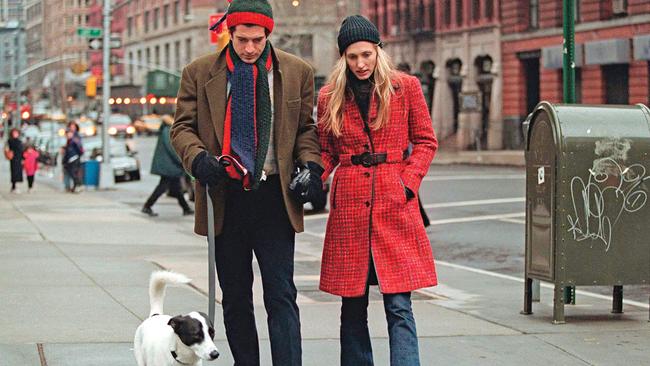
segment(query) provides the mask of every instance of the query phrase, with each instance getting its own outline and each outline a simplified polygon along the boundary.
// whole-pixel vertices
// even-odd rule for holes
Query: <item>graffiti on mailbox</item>
[[[592,166],[588,171],[589,175],[586,181],[580,176],[573,177],[570,183],[573,213],[567,215],[569,226],[568,231],[572,233],[574,240],[579,242],[587,240],[591,241],[592,246],[596,243],[602,244],[607,252],[611,247],[613,240],[612,236],[616,225],[625,219],[625,215],[637,212],[645,206],[648,198],[647,188],[643,183],[650,178],[646,173],[646,168],[641,164],[626,165],[627,153],[631,147],[631,141],[626,139],[611,139],[596,142],[596,155],[603,156],[595,160]]]

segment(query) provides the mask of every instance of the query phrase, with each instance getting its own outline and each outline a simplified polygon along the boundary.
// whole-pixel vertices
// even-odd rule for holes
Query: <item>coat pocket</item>
[[[338,185],[339,178],[335,175],[335,177],[333,183],[332,193],[331,200],[331,205],[333,210],[336,209],[336,196]]]

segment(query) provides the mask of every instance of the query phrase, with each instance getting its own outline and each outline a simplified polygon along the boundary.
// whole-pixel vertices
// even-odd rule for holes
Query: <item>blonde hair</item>
[[[336,137],[341,137],[343,126],[343,117],[346,97],[347,83],[347,61],[344,53],[336,63],[326,85],[328,87],[325,95],[329,98],[320,122],[324,124],[325,131],[332,132]],[[378,111],[376,120],[369,125],[374,130],[378,130],[384,126],[390,117],[390,101],[392,96],[395,92],[392,83],[396,71],[388,55],[382,48],[375,46],[377,53],[377,58],[374,72],[372,76],[374,85],[371,96],[375,94],[378,98]]]

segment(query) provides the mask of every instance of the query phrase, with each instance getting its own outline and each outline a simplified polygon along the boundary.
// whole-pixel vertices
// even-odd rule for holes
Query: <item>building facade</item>
[[[576,94],[578,103],[591,104],[623,104],[648,103],[649,92],[650,46],[650,0],[576,0]],[[504,98],[503,112],[505,128],[509,137],[507,147],[521,147],[521,123],[540,100],[559,102],[563,100],[562,67],[563,20],[561,0],[514,0],[502,2],[501,9],[502,19]]]
[[[360,0],[330,0],[314,1],[270,0],[274,13],[275,27],[271,37],[271,41],[275,47],[284,50],[302,58],[310,64],[314,69],[317,90],[325,81],[339,57],[337,42],[338,30],[342,21],[347,15],[360,13]]]
[[[433,123],[443,148],[471,149],[502,149],[501,78],[499,67],[501,60],[501,51],[499,17],[499,0],[363,0],[362,12],[379,27],[387,52],[392,56],[395,63],[409,69],[420,77],[425,97],[430,106]]]

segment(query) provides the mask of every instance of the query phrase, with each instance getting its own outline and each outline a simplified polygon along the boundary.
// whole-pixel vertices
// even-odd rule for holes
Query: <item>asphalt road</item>
[[[521,278],[524,272],[525,240],[524,236],[525,216],[525,173],[523,168],[454,165],[444,166],[432,165],[421,186],[420,197],[433,224],[426,229],[437,260]],[[139,209],[158,182],[158,177],[149,174],[152,156],[156,141],[156,137],[137,137],[129,142],[137,150],[141,165],[142,181],[119,184],[117,190],[105,193],[115,199]],[[310,241],[317,251],[324,235],[327,216],[326,212],[307,216],[305,227],[307,232],[299,237],[299,241]],[[178,221],[181,211],[175,199],[163,196],[153,209],[161,214],[156,220]],[[625,286],[625,299],[647,302],[650,286]],[[580,287],[580,289],[611,296],[611,287]],[[192,219],[186,217],[187,223],[190,231]]]

